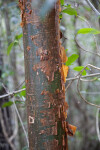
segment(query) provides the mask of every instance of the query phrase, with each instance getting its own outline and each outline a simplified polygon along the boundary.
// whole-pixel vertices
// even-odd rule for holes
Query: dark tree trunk
[[[60,3],[59,1],[55,4],[53,9],[47,14],[44,20],[41,19],[39,14],[41,6],[44,2],[41,0],[38,8],[32,8],[31,0],[19,0],[19,5],[21,9],[21,13],[22,19],[21,25],[23,28],[24,53],[25,57],[25,80],[26,84],[27,102],[27,112],[28,126],[29,144],[30,150],[68,150],[67,141],[67,136],[68,128],[67,130],[68,125],[66,121],[66,111],[68,107],[67,103],[65,102],[65,72],[67,74],[67,70],[64,72],[64,67],[67,68],[67,67],[61,64],[64,62],[62,54],[60,42],[59,21],[59,13]]]
[[[12,81],[12,86],[15,90],[18,85],[18,75],[17,71],[18,71],[17,69],[16,58],[17,60],[16,55],[15,47],[11,50],[10,54],[10,58],[9,56],[10,60],[10,65],[11,69],[14,73],[12,77],[13,78]],[[12,41],[12,36],[10,22],[10,16],[9,18],[10,13],[8,7],[7,9],[7,5],[10,1],[10,0],[8,1],[5,0],[3,3],[4,7],[3,16],[4,14],[5,24],[7,37],[8,47],[9,45]],[[18,141],[19,144],[16,149],[18,149],[18,150],[23,148],[23,146],[24,148],[26,144],[25,142],[25,138],[23,138],[22,133],[23,135],[23,131],[21,126],[18,126],[18,134],[15,140],[15,142],[16,146]],[[22,111],[19,107],[18,110],[20,112],[21,118],[26,117],[24,112],[22,112]],[[20,122],[17,117],[18,124],[20,124]],[[24,113],[24,115],[21,114]],[[12,0],[13,1],[15,0]]]
[[[6,107],[8,108],[2,108],[2,106],[4,103],[9,101],[8,97],[6,98],[4,98],[0,99],[0,150],[15,150],[12,148],[14,148],[11,140],[10,142],[9,140],[10,135],[11,137],[12,131],[11,119],[10,116],[11,118],[10,112],[10,108]],[[2,70],[3,68],[3,56],[1,52],[1,41],[0,44],[0,80],[3,72]],[[0,87],[0,95],[2,95],[6,93],[5,89],[2,87]]]

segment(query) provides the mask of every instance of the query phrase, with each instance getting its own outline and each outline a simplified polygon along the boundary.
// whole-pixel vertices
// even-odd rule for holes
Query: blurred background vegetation
[[[24,82],[25,78],[24,71],[24,54],[22,34],[22,29],[20,25],[21,20],[20,17],[20,11],[18,5],[18,0],[0,0],[0,96],[8,92],[14,91],[20,89],[25,88],[25,84]],[[99,43],[100,39],[100,35],[94,36],[90,34],[78,34],[76,42],[75,36],[77,32],[80,28],[89,28],[90,26],[95,29],[100,30],[100,19],[90,7],[86,1],[87,0],[65,0],[66,7],[69,3],[69,5],[77,10],[78,16],[73,15],[69,15],[64,12],[61,21],[61,31],[63,35],[61,40],[67,52],[66,52],[68,57],[74,54],[78,54],[79,56],[78,60],[74,64],[69,67],[69,71],[68,78],[74,77],[77,73],[73,68],[77,66],[86,66],[87,64],[91,64],[100,67],[100,56],[87,52],[82,49],[84,49],[91,52],[98,53],[98,50],[100,50],[100,45]],[[69,141],[69,150],[100,150],[100,142],[97,135],[96,120],[96,116],[97,108],[86,104],[84,101],[82,101],[77,91],[77,80],[75,80],[71,86],[66,90],[66,101],[69,103],[68,118],[69,123],[74,125],[78,128],[74,137],[68,137]],[[16,94],[14,98],[9,97],[5,99],[4,98],[0,100],[0,121],[1,119],[0,128],[0,150],[13,150],[11,149],[19,150],[23,150],[27,149],[26,138],[17,114],[16,115],[15,107],[13,104],[13,99],[15,102],[23,122],[26,132],[27,130],[26,112],[25,97],[25,91],[20,92],[22,93]],[[96,78],[92,78],[93,82],[82,81],[80,85],[80,90],[82,94],[88,101],[100,105],[100,78],[98,77]],[[100,10],[100,4],[99,0],[91,0],[92,3],[99,12]],[[87,70],[87,74],[100,72],[94,69],[92,69],[88,71]],[[68,85],[69,81],[67,81],[66,86]],[[4,131],[6,131],[7,135],[4,134]],[[64,6],[61,7],[64,9]],[[97,44],[94,42],[97,41]]]

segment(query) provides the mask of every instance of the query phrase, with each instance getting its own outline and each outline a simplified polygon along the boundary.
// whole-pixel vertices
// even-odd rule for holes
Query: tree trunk
[[[11,111],[9,107],[3,108],[2,107],[2,106],[4,103],[9,101],[8,97],[6,98],[4,98],[0,99],[0,150],[14,150],[13,139],[11,140],[8,139],[11,137],[12,133],[12,128],[11,115]],[[3,56],[1,52],[2,49],[1,44],[1,40],[0,43],[0,78],[2,81],[3,65],[4,67],[3,62]],[[0,95],[2,95],[6,93],[5,89],[2,87],[0,87]]]
[[[68,124],[66,121],[66,111],[68,107],[67,103],[65,102],[65,72],[67,74],[67,70],[64,72],[64,67],[68,68],[61,63],[65,62],[62,55],[63,48],[61,47],[60,43],[59,20],[59,13],[60,3],[59,1],[55,4],[53,9],[46,15],[46,19],[42,20],[39,13],[42,5],[44,1],[41,0],[38,8],[32,8],[31,0],[19,0],[19,5],[21,9],[21,13],[22,19],[21,25],[23,28],[23,41],[24,45],[25,67],[25,80],[26,84],[27,106],[27,110],[28,128],[29,142],[29,146],[30,150],[68,150],[67,141]],[[61,49],[62,48],[62,52]]]

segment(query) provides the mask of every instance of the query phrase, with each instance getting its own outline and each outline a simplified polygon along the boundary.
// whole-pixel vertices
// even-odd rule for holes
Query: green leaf
[[[10,102],[5,102],[2,106],[2,108],[11,106],[13,103],[12,101],[8,101]]]
[[[75,54],[72,54],[69,58],[68,56],[68,61],[64,64],[66,64],[66,66],[72,65],[72,63],[76,61],[78,59],[79,55]]]
[[[69,51],[67,50],[69,49],[65,49],[65,52]]]
[[[61,15],[60,13],[59,18],[62,19],[62,14]]]
[[[25,98],[26,94],[26,91],[21,91],[19,95],[22,97],[23,95]],[[21,89],[22,89],[26,88],[24,84]]]
[[[79,72],[82,71],[82,69],[85,67],[83,66],[78,66],[74,68],[72,69]],[[82,76],[83,74],[83,76],[86,75],[86,70],[90,70],[87,66],[84,71],[83,69]]]
[[[3,72],[1,76],[3,79],[9,77],[7,76],[11,76],[15,73],[11,71],[5,71],[7,72]]]
[[[23,36],[22,32],[21,34],[15,36],[15,40],[18,40],[22,38]]]
[[[83,76],[87,75],[86,74],[86,70],[83,70],[82,73]]]
[[[64,6],[64,0],[60,0],[62,6],[63,4]]]
[[[14,46],[17,46],[19,42],[18,40],[14,40]]]
[[[68,7],[61,12],[66,13],[70,15],[76,15],[77,17],[77,13],[76,9],[75,9],[71,7]]]
[[[76,70],[74,71],[80,71],[85,67],[83,66],[78,66],[72,69]],[[84,69],[89,70],[91,70],[87,67]]]
[[[79,30],[78,30],[77,34],[100,34],[100,31],[93,28],[83,28]]]
[[[13,46],[14,46],[14,42],[10,43],[10,44],[7,49],[7,55],[9,55],[11,51]]]

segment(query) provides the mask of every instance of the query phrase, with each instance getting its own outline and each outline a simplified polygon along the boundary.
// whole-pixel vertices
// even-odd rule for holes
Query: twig
[[[23,49],[21,47],[20,43],[18,41],[18,45],[21,51],[23,51]]]
[[[96,116],[96,127],[97,135],[100,143],[100,137],[99,124],[99,113],[100,109],[97,109]]]
[[[84,79],[80,79],[81,81],[88,82],[93,82],[97,80],[99,78],[93,78],[95,79],[88,80]]]
[[[95,35],[93,35],[94,40],[97,52],[97,55],[99,53],[99,49],[98,46]],[[85,19],[82,17],[78,15],[76,16],[78,17],[84,21],[85,23],[86,21],[86,23],[89,27],[90,29],[91,27],[91,26],[89,22]]]
[[[95,12],[97,16],[100,16],[100,13],[94,6],[90,1],[91,0],[86,0],[86,1],[94,12]]]
[[[14,130],[12,136],[8,139],[11,141],[16,137],[18,130],[18,126],[16,114],[15,110],[12,112],[14,112],[15,124]]]
[[[94,106],[98,108],[100,108],[100,106],[89,102],[83,97],[81,93],[79,88],[80,78],[82,73],[86,68],[87,67],[89,66],[95,69],[100,70],[100,68],[90,64],[86,65],[82,70],[81,72],[80,70],[80,75],[78,79],[77,86],[77,90],[79,94],[82,99],[83,100],[88,104],[92,106]]]
[[[12,101],[13,99],[14,106],[19,119],[23,130],[25,135],[28,147],[29,147],[29,142],[27,134],[25,130],[25,128],[23,124],[23,122],[20,115],[16,105],[13,97]]]
[[[2,87],[5,89],[6,93],[8,93],[8,90],[6,86],[2,83]]]
[[[80,93],[85,94],[98,95],[100,95],[100,92],[92,92],[80,91]]]
[[[91,77],[100,76],[100,73],[97,73],[88,75],[84,76],[81,76],[80,80],[82,80],[84,78]],[[77,77],[69,78],[65,79],[67,80],[65,81],[76,80],[80,77],[78,75]]]
[[[89,102],[83,97],[80,91],[79,86],[80,80],[80,76],[78,79],[77,86],[77,90],[79,94],[82,99],[83,100],[88,104],[92,106],[94,106],[98,108],[100,108],[100,106]]]
[[[76,34],[75,37],[75,41],[78,46],[84,51],[95,55],[100,57],[100,54],[90,51],[87,50],[80,45],[76,37],[78,36]]]
[[[25,82],[25,80],[14,89],[17,90],[18,90]]]
[[[17,91],[10,92],[7,94],[0,96],[0,99],[3,98],[10,96],[12,97],[16,94],[26,90],[25,88],[23,89],[21,89]]]
[[[81,79],[80,74],[81,72],[82,74],[83,70],[85,70],[87,66],[93,67],[94,68],[100,70],[100,68],[92,65],[90,64],[87,65],[74,77],[80,79],[78,78],[80,77]],[[74,78],[73,78],[69,84],[67,86],[65,90],[67,91],[70,86],[73,82],[74,80]]]

